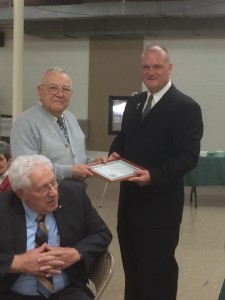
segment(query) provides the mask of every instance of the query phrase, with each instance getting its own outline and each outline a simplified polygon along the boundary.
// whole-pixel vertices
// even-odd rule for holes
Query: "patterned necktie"
[[[142,120],[146,117],[149,112],[151,108],[153,97],[153,95],[150,95],[147,101],[147,104],[142,114]]]
[[[69,139],[67,129],[65,125],[63,117],[58,117],[57,119],[57,123],[62,131],[63,131],[63,133],[68,142],[69,142]]]
[[[37,219],[38,224],[37,231],[35,237],[35,243],[36,247],[38,247],[42,245],[44,243],[48,243],[48,231],[46,226],[44,222],[46,214],[38,214]],[[48,278],[47,278],[43,276],[37,276],[37,291],[46,298],[49,298],[52,293],[53,289],[53,281],[52,277]]]

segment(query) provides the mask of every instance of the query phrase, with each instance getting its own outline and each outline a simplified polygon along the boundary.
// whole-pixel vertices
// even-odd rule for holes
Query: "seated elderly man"
[[[1,195],[0,206],[0,300],[26,300],[38,299],[42,300],[47,298],[51,300],[88,300],[93,298],[91,291],[87,287],[89,269],[97,255],[106,250],[112,239],[111,232],[91,204],[82,184],[69,180],[62,181],[59,185],[54,173],[52,163],[44,155],[24,155],[16,158],[10,167],[8,176],[13,190],[8,191]]]

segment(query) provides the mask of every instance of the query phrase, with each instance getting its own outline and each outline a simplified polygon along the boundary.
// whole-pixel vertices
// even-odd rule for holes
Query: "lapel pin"
[[[138,109],[141,104],[142,103],[138,103],[136,109]]]

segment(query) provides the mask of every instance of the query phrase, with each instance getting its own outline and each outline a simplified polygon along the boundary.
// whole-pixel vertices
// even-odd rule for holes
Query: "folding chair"
[[[101,254],[94,263],[89,273],[89,278],[90,280],[94,285],[96,292],[94,292],[95,295],[94,300],[98,300],[101,296],[108,284],[112,276],[114,268],[114,258],[111,252],[107,250],[107,251]]]

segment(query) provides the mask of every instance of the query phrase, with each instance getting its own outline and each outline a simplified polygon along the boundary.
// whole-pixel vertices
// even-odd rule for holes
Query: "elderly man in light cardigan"
[[[60,68],[54,68],[46,71],[43,76],[40,84],[37,88],[40,102],[28,109],[19,115],[12,127],[10,139],[12,155],[13,159],[20,155],[33,154],[40,154],[44,155],[50,159],[54,165],[56,175],[61,179],[74,179],[78,181],[82,181],[92,174],[87,163],[94,162],[105,162],[105,157],[100,157],[91,160],[87,157],[85,149],[84,134],[81,129],[76,118],[67,108],[70,102],[71,97],[73,93],[72,88],[72,81],[68,74]]]

